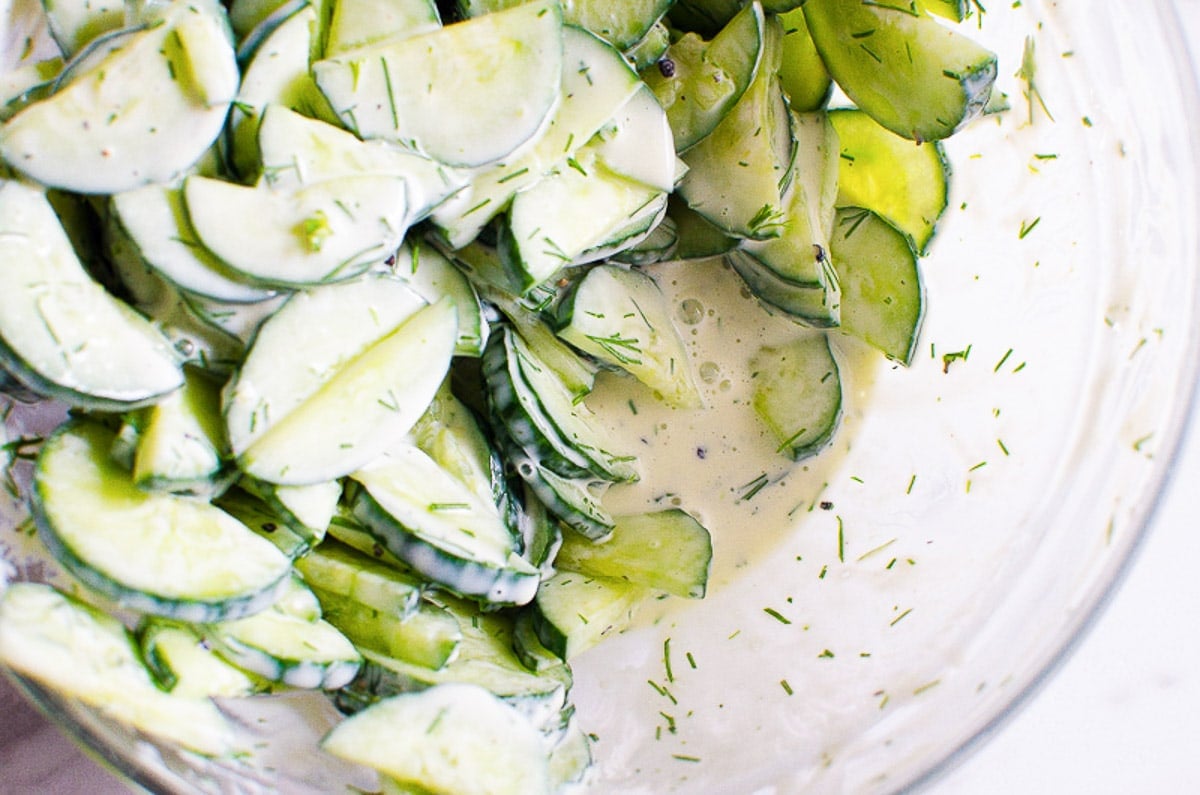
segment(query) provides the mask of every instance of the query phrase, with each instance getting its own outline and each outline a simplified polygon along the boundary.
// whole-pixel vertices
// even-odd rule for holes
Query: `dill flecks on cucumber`
[[[587,401],[601,372],[627,390],[630,411],[647,399],[702,416],[705,395],[654,264],[720,256],[762,306],[795,322],[793,336],[752,356],[753,410],[781,456],[797,460],[818,453],[835,433],[843,406],[836,339],[853,335],[902,365],[911,360],[925,309],[918,265],[946,207],[948,169],[939,140],[965,127],[988,104],[997,59],[930,13],[961,21],[966,5],[941,2],[642,0],[559,4],[558,0],[332,0],[321,2],[175,0],[117,13],[79,1],[44,5],[52,47],[35,49],[6,77],[0,128],[0,389],[17,400],[33,395],[70,406],[74,415],[40,446],[28,496],[42,539],[64,572],[60,591],[34,584],[11,585],[0,602],[0,661],[139,730],[208,756],[246,753],[208,699],[303,688],[327,690],[348,717],[323,743],[327,752],[379,769],[386,791],[477,791],[484,776],[501,792],[556,792],[586,776],[592,753],[569,704],[570,659],[630,625],[640,604],[667,595],[703,597],[714,552],[709,531],[683,506],[623,515],[605,505],[609,488],[656,477],[604,430],[612,422]],[[835,84],[856,107],[826,109]],[[117,605],[128,626],[100,612],[95,604]],[[765,473],[739,500],[768,485]]]

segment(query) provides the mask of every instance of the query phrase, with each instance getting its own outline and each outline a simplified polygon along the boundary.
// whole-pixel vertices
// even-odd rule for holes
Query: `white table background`
[[[1151,531],[1119,592],[1075,652],[1034,698],[984,746],[928,788],[927,795],[1055,794],[1122,795],[1129,793],[1200,793],[1200,421],[1197,417]],[[0,679],[0,795],[124,795],[128,788],[93,762],[26,705]],[[1194,52],[1200,52],[1200,0],[1175,0]]]

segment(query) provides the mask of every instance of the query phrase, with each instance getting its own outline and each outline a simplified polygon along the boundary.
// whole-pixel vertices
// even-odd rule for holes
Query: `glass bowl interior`
[[[990,8],[972,34],[1000,54],[1000,81],[1012,109],[978,122],[946,146],[954,169],[950,210],[922,267],[929,304],[918,356],[910,369],[876,365],[851,341],[836,342],[848,399],[842,428],[832,448],[751,499],[744,488],[759,475],[735,454],[720,462],[726,525],[713,528],[717,554],[709,596],[702,602],[656,606],[638,626],[579,658],[573,695],[582,725],[595,736],[596,792],[891,792],[923,782],[1011,711],[1064,653],[1111,590],[1149,520],[1185,424],[1197,365],[1197,106],[1191,66],[1170,3],[1109,4],[1045,1]],[[235,762],[208,762],[160,745],[26,683],[37,702],[130,778],[160,791],[327,791],[350,784],[370,789],[372,779],[315,751],[316,741],[337,716],[320,697],[273,697],[226,705],[254,738],[255,753]],[[20,508],[7,505],[0,547],[8,577],[54,580],[54,566],[19,527]],[[677,301],[696,297],[704,271],[680,264],[659,272]],[[35,432],[54,412],[45,408],[12,412],[11,433]],[[682,424],[671,432],[680,438],[696,429]]]

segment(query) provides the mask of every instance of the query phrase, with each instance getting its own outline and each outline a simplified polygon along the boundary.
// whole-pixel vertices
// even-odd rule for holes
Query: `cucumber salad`
[[[782,321],[788,334],[761,341],[749,364],[751,398],[742,402],[786,471],[829,445],[843,411],[840,341],[852,338],[902,366],[913,358],[925,306],[919,266],[947,204],[949,171],[940,142],[992,108],[997,58],[958,29],[975,11],[966,0],[236,0],[44,1],[48,46],[29,46],[4,72],[0,137],[0,381],[5,406],[49,401],[68,410],[51,434],[9,440],[8,485],[29,503],[28,529],[61,569],[53,585],[14,581],[0,595],[0,664],[139,732],[206,758],[252,759],[222,704],[296,690],[322,691],[344,716],[320,741],[321,752],[376,772],[384,793],[553,793],[586,782],[593,755],[586,723],[569,700],[573,658],[630,624],[648,601],[703,598],[716,550],[702,514],[678,498],[630,512],[609,497],[638,485],[654,490],[656,471],[611,428],[643,406],[704,417],[708,377],[689,346],[689,316],[704,309],[668,297],[660,267],[682,261],[713,276],[705,290],[741,294],[744,310]]]

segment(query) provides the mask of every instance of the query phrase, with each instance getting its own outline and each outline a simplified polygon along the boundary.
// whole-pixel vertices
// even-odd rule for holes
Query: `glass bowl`
[[[714,528],[716,555],[709,596],[701,602],[655,606],[636,627],[578,658],[573,697],[599,763],[590,788],[605,793],[891,792],[918,786],[990,732],[1053,670],[1112,590],[1148,523],[1182,434],[1197,370],[1197,153],[1192,130],[1200,129],[1192,71],[1171,3],[1105,4],[1049,0],[992,7],[972,34],[1001,55],[999,85],[1012,109],[978,122],[946,146],[954,168],[950,210],[922,267],[929,304],[918,355],[910,369],[879,365],[850,341],[838,340],[848,404],[835,445],[762,493],[746,488],[758,475],[726,439],[726,456],[703,472],[730,521]],[[150,741],[25,681],[24,688],[49,714],[130,779],[156,792],[316,792],[373,787],[374,778],[315,751],[315,743],[338,716],[320,696],[263,697],[225,705],[254,739],[255,753],[233,762],[206,761]],[[54,580],[55,567],[19,527],[20,506],[7,505],[0,541],[7,577]],[[35,433],[55,411],[43,406],[10,414],[10,433]],[[661,272],[677,300],[693,297],[694,268],[672,265]],[[682,445],[703,430],[681,420],[665,430]],[[1033,55],[1036,93],[1019,73],[1025,52]],[[699,482],[694,465],[673,475],[683,490]],[[736,362],[740,348],[729,342],[722,361]]]

